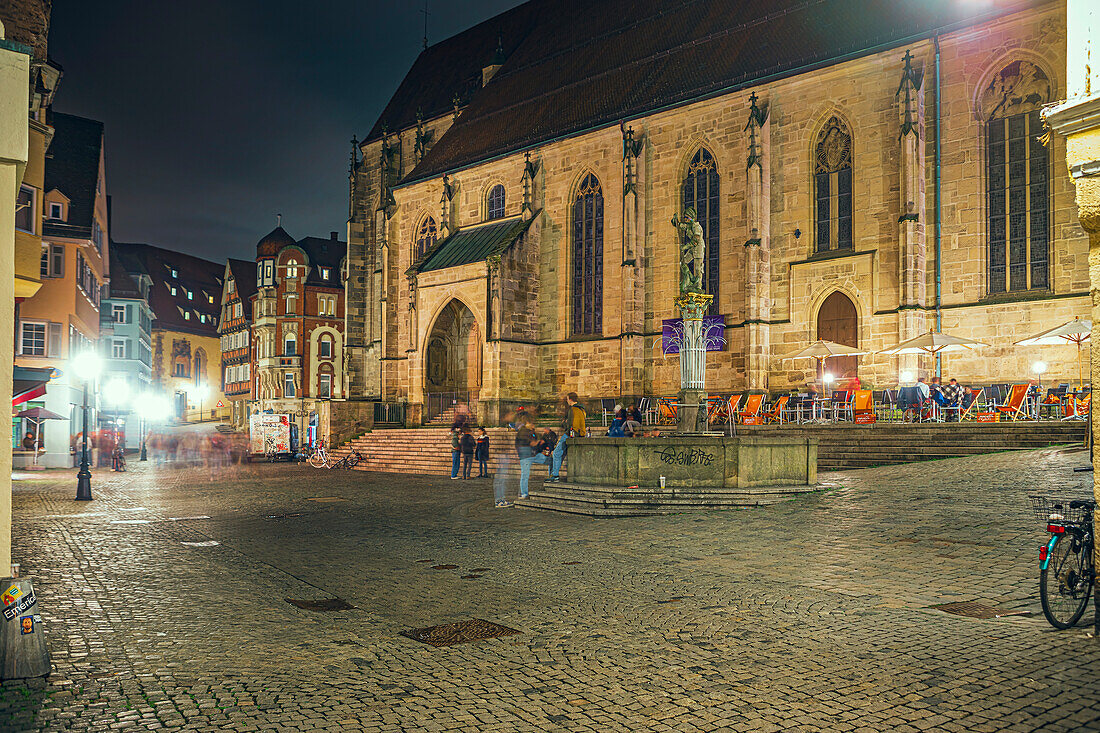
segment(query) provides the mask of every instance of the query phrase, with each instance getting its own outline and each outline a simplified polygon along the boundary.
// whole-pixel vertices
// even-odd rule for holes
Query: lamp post
[[[208,385],[204,384],[200,384],[195,387],[193,393],[199,401],[199,410],[198,421],[201,423],[202,419],[203,403],[205,399],[210,393],[210,389]]]
[[[1042,361],[1037,361],[1032,366],[1032,371],[1037,375],[1039,391],[1035,398],[1035,418],[1037,422],[1040,417],[1040,408],[1042,397],[1042,375],[1047,371],[1048,365]]]
[[[97,377],[101,369],[101,360],[97,353],[89,350],[79,354],[73,359],[73,368],[76,375],[83,380],[82,435],[81,462],[77,477],[77,490],[75,500],[82,501],[92,501],[91,484],[91,476],[88,451],[88,383]]]

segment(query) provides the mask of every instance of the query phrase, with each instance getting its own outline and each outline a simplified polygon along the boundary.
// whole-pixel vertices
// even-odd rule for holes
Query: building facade
[[[230,410],[230,423],[239,430],[247,426],[250,405],[253,399],[252,384],[253,357],[251,332],[253,299],[257,291],[257,271],[255,262],[229,258],[226,264],[219,325],[220,334],[223,390]]]
[[[1050,365],[1046,380],[1077,381],[1076,350],[1056,347],[1019,348],[1013,342],[1088,312],[1087,239],[1076,218],[1063,141],[1044,139],[1038,113],[1065,85],[1065,8],[1057,2],[1027,2],[995,7],[931,2],[892,7],[859,0],[817,5],[705,2],[690,24],[654,3],[601,2],[598,22],[580,23],[561,2],[534,0],[423,51],[365,141],[354,146],[350,183],[348,306],[349,379],[356,397],[408,402],[414,422],[436,394],[467,394],[485,420],[516,402],[550,402],[567,390],[588,398],[675,394],[679,387],[678,358],[665,352],[663,332],[674,324],[679,265],[678,237],[669,220],[695,211],[706,239],[706,278],[720,335],[707,361],[710,391],[784,390],[815,379],[813,364],[782,359],[818,337],[878,352],[934,328],[989,344],[977,351],[943,356],[942,373],[973,384],[1027,380],[1036,359]],[[934,358],[871,355],[829,365],[837,377],[856,375],[875,388],[894,387],[903,372],[926,375],[937,368]]]
[[[149,304],[149,294],[153,281],[139,261],[123,262],[123,256],[112,243],[110,258],[111,277],[106,296],[101,302],[100,343],[104,366],[102,381],[104,388],[101,392],[103,417],[125,425],[130,415],[136,411],[138,401],[152,391],[152,326],[153,312]]]
[[[182,421],[199,421],[225,417],[228,413],[222,389],[220,347],[218,332],[219,299],[222,292],[223,266],[200,258],[147,244],[131,243],[115,243],[123,265],[135,268],[127,272],[133,276],[139,268],[148,276],[150,282],[148,299],[153,313],[151,332],[151,368],[153,389],[171,400],[173,418]]]
[[[296,241],[280,226],[258,241],[255,267],[256,291],[252,299],[252,362],[251,373],[252,413],[268,411],[296,415],[302,441],[327,436],[330,416],[329,402],[346,398],[344,358],[344,293],[343,276],[347,246],[333,231],[328,239],[309,237]]]
[[[34,295],[19,303],[16,351],[16,365],[31,367],[49,367],[55,370],[43,399],[26,405],[38,406],[69,419],[47,421],[44,425],[45,453],[39,464],[54,467],[71,465],[70,447],[74,438],[81,430],[81,409],[83,386],[69,368],[69,358],[85,350],[96,350],[99,340],[101,297],[109,277],[106,183],[102,122],[54,112],[50,118],[54,133],[44,173],[45,209],[39,260],[41,285]],[[96,426],[97,417],[93,411],[88,425]]]

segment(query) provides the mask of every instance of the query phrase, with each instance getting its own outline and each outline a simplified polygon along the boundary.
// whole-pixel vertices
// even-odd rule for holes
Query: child
[[[475,450],[475,441],[468,427],[463,426],[462,430],[460,442],[462,457],[462,475],[463,479],[469,479],[472,461]]]
[[[479,428],[477,438],[476,436],[475,456],[478,462],[479,468],[478,478],[489,477],[487,466],[490,445],[488,436],[484,428]]]

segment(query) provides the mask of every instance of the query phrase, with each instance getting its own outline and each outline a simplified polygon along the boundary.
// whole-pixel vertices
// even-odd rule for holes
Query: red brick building
[[[238,403],[234,412],[238,425],[244,425],[249,414],[264,411],[295,414],[303,438],[327,434],[329,400],[346,397],[344,377],[344,272],[347,247],[333,231],[328,239],[309,237],[295,241],[280,225],[258,242],[255,264],[231,260],[227,265],[227,281],[223,299],[223,358],[227,390]],[[249,343],[243,343],[243,333],[250,333]]]

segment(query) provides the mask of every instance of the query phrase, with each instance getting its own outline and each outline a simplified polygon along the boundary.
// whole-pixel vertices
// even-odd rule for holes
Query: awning
[[[410,272],[423,272],[439,270],[485,260],[492,255],[501,253],[524,234],[533,219],[524,219],[520,217],[477,226],[460,229],[440,243],[410,268]]]
[[[54,370],[48,367],[44,368],[23,367],[16,365],[13,370],[13,396],[12,403],[13,407],[46,394],[46,387]]]

